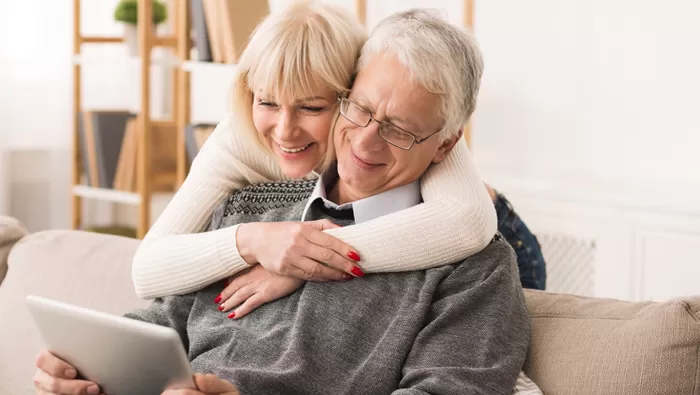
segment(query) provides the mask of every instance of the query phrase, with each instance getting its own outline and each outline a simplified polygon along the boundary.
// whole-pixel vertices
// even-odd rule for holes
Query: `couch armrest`
[[[35,369],[34,364],[35,358],[43,343],[26,307],[25,298],[30,293],[114,314],[122,314],[135,308],[145,306],[148,302],[138,298],[134,292],[131,277],[131,261],[140,241],[133,239],[76,231],[42,231],[23,237],[12,249],[9,256],[7,276],[0,287],[0,351],[0,386],[4,394],[33,394],[31,379]]]
[[[23,237],[29,233],[20,222],[13,218],[0,216],[0,283],[1,285],[7,272],[8,266],[8,259],[10,251],[17,242]]]

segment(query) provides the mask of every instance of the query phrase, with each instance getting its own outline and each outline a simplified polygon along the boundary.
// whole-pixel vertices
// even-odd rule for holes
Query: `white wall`
[[[475,145],[482,165],[505,170],[515,165],[521,166],[520,177],[526,179],[556,179],[574,176],[603,181],[642,185],[678,183],[691,186],[700,186],[700,156],[696,155],[700,142],[700,121],[696,116],[700,83],[700,52],[692,49],[700,40],[700,27],[693,16],[700,14],[700,3],[693,0],[676,0],[663,3],[649,0],[564,0],[540,1],[483,1],[477,9],[477,32],[486,57],[487,65],[476,121]]]
[[[474,119],[474,151],[483,177],[508,194],[533,229],[541,234],[560,233],[596,241],[595,294],[626,299],[666,299],[679,295],[700,294],[700,286],[693,280],[700,275],[700,260],[696,251],[700,245],[700,121],[696,116],[700,101],[697,93],[700,88],[700,52],[693,49],[700,40],[700,27],[692,16],[700,13],[700,3],[693,0],[659,2],[648,0],[565,0],[505,1],[479,1],[476,11],[476,29],[487,63],[477,112]]]

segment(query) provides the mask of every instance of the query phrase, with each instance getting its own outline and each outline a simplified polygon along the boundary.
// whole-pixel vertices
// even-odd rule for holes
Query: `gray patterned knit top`
[[[242,394],[325,394],[508,394],[512,389],[524,361],[529,341],[530,329],[513,251],[498,235],[486,249],[460,263],[427,270],[386,274],[371,274],[347,282],[307,284],[289,296],[261,307],[242,319],[229,320],[213,301],[224,286],[220,281],[196,293],[158,299],[148,308],[129,313],[128,317],[171,327],[179,332],[188,351],[194,371],[215,374],[234,383]],[[316,181],[293,181],[258,184],[236,192],[221,204],[213,215],[211,230],[240,223],[259,221],[299,221]],[[319,200],[312,204],[307,215],[308,220],[327,218],[341,225],[353,224],[351,210],[338,211],[327,207]]]

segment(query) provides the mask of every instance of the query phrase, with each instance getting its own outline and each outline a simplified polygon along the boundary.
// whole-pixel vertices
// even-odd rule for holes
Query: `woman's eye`
[[[277,107],[277,104],[274,102],[262,100],[260,100],[258,101],[258,105],[259,105],[267,107]]]
[[[302,109],[306,111],[315,112],[320,112],[325,108],[323,107],[303,106]]]

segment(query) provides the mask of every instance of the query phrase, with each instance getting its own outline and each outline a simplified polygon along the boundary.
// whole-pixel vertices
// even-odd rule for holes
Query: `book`
[[[220,7],[222,1],[229,1],[227,0],[202,0],[206,26],[207,26],[208,36],[210,44],[211,55],[214,62],[221,63],[224,61],[224,53],[223,42],[221,39],[221,29],[219,16],[221,12]]]
[[[151,126],[151,150],[150,154],[151,164],[149,169],[150,181],[151,191],[158,192],[162,191],[167,192],[173,191],[177,182],[177,143],[175,137],[175,123],[156,123]],[[116,189],[128,192],[136,192],[138,177],[138,127],[135,118],[131,122],[127,122],[125,133],[119,156],[117,175],[113,187]]]
[[[125,129],[125,133],[120,151],[120,153],[115,180],[113,187],[118,190],[129,192],[135,192],[135,186],[136,140],[136,119],[132,118],[127,123]]]
[[[213,132],[216,126],[217,125],[203,124],[188,124],[184,130],[188,164],[190,167],[192,162],[202,147],[206,140]]]
[[[223,42],[223,62],[231,64],[236,64],[246,46],[250,36],[257,26],[269,13],[269,6],[268,1],[232,0],[228,0],[219,3],[219,14],[221,15],[220,30],[222,35],[219,39]]]
[[[205,16],[203,0],[191,0],[190,7],[191,5],[191,14],[192,26],[194,30],[195,40],[194,38],[198,59],[200,61],[212,62],[212,57],[208,29]]]
[[[82,111],[79,117],[79,136],[83,166],[89,185],[93,187],[106,188],[112,188],[113,186],[126,126],[128,120],[134,118],[134,114],[127,111]]]

